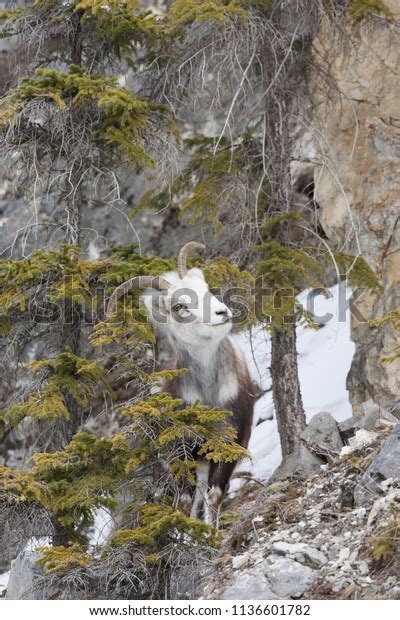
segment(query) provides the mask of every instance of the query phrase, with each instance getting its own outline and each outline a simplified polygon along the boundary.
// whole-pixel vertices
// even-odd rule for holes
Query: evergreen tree
[[[0,133],[2,164],[20,167],[19,190],[37,211],[49,190],[60,203],[58,229],[52,244],[21,259],[2,259],[0,299],[4,366],[11,365],[15,375],[23,375],[26,386],[0,414],[0,432],[12,442],[19,428],[30,435],[30,457],[21,469],[0,468],[0,500],[5,527],[1,539],[4,548],[15,541],[11,529],[24,539],[41,534],[51,536],[52,547],[43,549],[43,565],[47,574],[56,575],[48,587],[53,587],[60,571],[84,570],[78,581],[90,589],[92,569],[96,571],[96,596],[100,574],[109,579],[106,590],[124,584],[124,597],[166,595],[174,568],[212,549],[217,541],[213,529],[180,513],[177,506],[183,478],[193,479],[195,464],[186,456],[188,443],[200,443],[204,459],[234,461],[244,455],[230,427],[220,431],[230,413],[197,406],[183,409],[180,402],[162,394],[146,399],[152,386],[171,376],[171,372],[154,373],[154,363],[145,352],[155,339],[142,310],[137,308],[137,294],[132,292],[132,306],[126,309],[122,323],[104,322],[105,299],[117,284],[139,274],[156,275],[176,267],[174,262],[138,255],[134,247],[123,248],[100,260],[89,260],[82,246],[82,213],[92,207],[95,191],[97,201],[119,192],[117,173],[122,169],[144,169],[165,168],[164,158],[178,148],[179,133],[165,105],[150,100],[142,88],[137,94],[118,84],[118,74],[129,67],[140,76],[146,63],[151,64],[159,41],[175,36],[169,20],[160,23],[134,1],[86,2],[37,1],[31,6],[3,11],[2,35],[17,41],[16,56],[25,56],[13,85],[0,101]],[[127,513],[100,559],[88,545],[88,536],[99,507],[114,512],[121,510],[123,496],[130,498]],[[88,431],[98,401],[118,411],[120,430],[105,439]],[[240,273],[233,266],[217,264],[208,268],[218,283]],[[28,353],[37,326],[46,353],[32,361]],[[131,559],[108,575],[108,566],[125,554]],[[73,583],[66,597],[83,595]],[[121,401],[121,386],[130,388]],[[183,532],[187,536],[185,545],[179,540]]]

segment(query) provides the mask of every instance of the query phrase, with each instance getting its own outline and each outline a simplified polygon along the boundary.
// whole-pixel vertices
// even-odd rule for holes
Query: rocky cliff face
[[[380,295],[363,294],[357,301],[357,306],[367,321],[387,315],[395,309],[398,302],[400,285],[400,38],[389,22],[378,20],[368,20],[359,26],[349,25],[346,30],[351,42],[338,55],[329,33],[324,33],[318,45],[318,52],[326,59],[340,94],[332,97],[329,104],[325,92],[319,106],[320,126],[314,142],[316,164],[314,168],[315,199],[320,207],[321,223],[330,240],[337,248],[365,258],[382,282],[385,291]],[[382,359],[399,352],[400,336],[393,324],[376,327],[352,317],[352,337],[356,344],[356,352],[348,379],[348,387],[353,406],[369,398],[373,398],[385,407],[399,395],[400,358],[382,364]],[[399,0],[387,0],[386,5],[396,16],[400,18]]]

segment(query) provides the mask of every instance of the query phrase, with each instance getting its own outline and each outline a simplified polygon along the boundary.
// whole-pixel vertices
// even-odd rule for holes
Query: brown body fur
[[[254,406],[257,396],[256,387],[251,378],[246,364],[240,353],[236,349],[229,337],[225,337],[219,344],[214,354],[211,353],[203,363],[196,355],[192,355],[187,349],[181,349],[178,342],[173,343],[177,356],[173,364],[173,368],[187,368],[188,372],[165,383],[164,390],[174,396],[182,399],[184,404],[192,404],[197,400],[211,407],[217,406],[221,408],[232,412],[232,423],[237,433],[237,441],[242,447],[247,448],[251,433]],[[216,487],[220,490],[219,501],[228,486],[229,481],[236,464],[223,462],[217,463],[210,462],[208,484],[209,488]],[[226,384],[230,382],[237,386],[236,393],[229,397],[229,388]],[[196,395],[197,399],[187,399],[184,395]],[[193,458],[196,458],[196,450],[193,450]]]

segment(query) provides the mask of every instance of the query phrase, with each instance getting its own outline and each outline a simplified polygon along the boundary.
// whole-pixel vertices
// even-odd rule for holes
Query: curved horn
[[[190,252],[195,249],[203,250],[205,249],[205,245],[201,243],[195,242],[189,242],[182,247],[179,253],[177,261],[177,268],[180,278],[184,278],[187,274],[187,270],[186,263],[187,257]]]
[[[108,318],[116,311],[118,299],[126,293],[134,288],[142,289],[151,288],[159,290],[167,290],[171,285],[168,281],[158,276],[137,276],[123,283],[114,290],[107,305],[106,316]]]

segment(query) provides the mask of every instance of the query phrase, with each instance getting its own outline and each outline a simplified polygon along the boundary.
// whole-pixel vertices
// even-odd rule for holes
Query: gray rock
[[[293,560],[285,557],[270,556],[264,565],[264,569],[271,588],[277,594],[279,598],[299,598],[310,588],[316,579],[318,574],[316,571]]]
[[[368,431],[362,428],[357,431],[355,435],[349,439],[348,445],[344,446],[341,451],[341,456],[345,456],[354,452],[361,451],[370,446],[377,440],[378,436],[376,432],[372,431]]]
[[[358,411],[355,411],[354,414],[360,428],[370,431],[374,430],[378,422],[381,418],[397,422],[397,419],[378,404],[371,399],[362,404]]]
[[[400,423],[394,427],[392,433],[385,442],[381,450],[371,463],[362,477],[354,492],[355,505],[367,504],[373,502],[377,496],[382,495],[383,491],[381,485],[385,480],[391,479],[394,481],[400,481]]]
[[[353,416],[339,423],[338,426],[341,437],[344,442],[346,442],[355,435],[356,431],[360,429],[359,419]]]
[[[42,574],[42,569],[37,563],[39,556],[38,552],[30,551],[22,551],[11,564],[10,575],[5,598],[9,600],[35,600],[41,598],[39,594],[35,589],[36,583],[38,579]]]
[[[376,428],[378,428],[394,426],[399,423],[399,420],[391,413],[387,411],[384,411],[383,415],[379,419],[376,425]]]
[[[316,454],[325,456],[329,459],[333,458],[340,453],[343,443],[336,420],[327,412],[322,412],[313,416],[307,426],[301,434],[302,438],[306,443]]]
[[[248,552],[244,552],[246,553],[239,555],[232,558],[232,566],[234,570],[244,567],[249,562],[250,558],[250,554]]]
[[[389,590],[394,587],[399,585],[399,581],[398,576],[394,575],[392,575],[388,577],[384,584],[384,586],[385,590]]]
[[[290,554],[292,550],[295,546],[295,544],[290,543],[283,541],[277,541],[272,543],[271,548],[273,552],[279,555],[285,555]]]
[[[252,600],[262,600],[288,598],[300,598],[305,591],[311,587],[317,577],[317,571],[303,565],[292,559],[272,555],[261,564],[251,569],[236,573],[235,580],[225,589],[220,597],[224,600]]]
[[[310,564],[317,568],[327,563],[328,560],[324,553],[313,547],[305,543],[289,543],[281,541],[274,542],[271,547],[273,552],[284,556],[288,555],[293,556],[297,562]]]
[[[306,445],[300,445],[293,453],[289,455],[275,471],[270,479],[270,483],[288,479],[295,479],[302,480],[306,479],[319,470],[324,461],[309,450]]]
[[[351,551],[349,547],[343,547],[340,549],[338,561],[339,564],[343,564],[344,562],[350,558]]]
[[[347,252],[356,254],[359,246],[363,257],[385,285],[385,290],[381,295],[363,294],[353,302],[363,320],[353,312],[351,338],[356,348],[347,382],[351,403],[360,403],[372,397],[385,407],[398,397],[399,387],[398,377],[399,359],[390,364],[382,363],[382,356],[392,354],[400,344],[400,335],[393,324],[372,325],[368,320],[387,315],[398,307],[400,272],[398,265],[384,249],[390,236],[390,251],[395,253],[399,246],[400,227],[396,225],[399,212],[399,197],[400,180],[397,171],[399,167],[399,112],[393,108],[399,78],[400,46],[396,45],[396,52],[388,36],[385,42],[379,32],[373,33],[366,27],[363,32],[357,32],[357,44],[354,53],[362,62],[353,61],[346,50],[338,54],[336,49],[327,50],[327,62],[332,70],[332,77],[341,93],[341,97],[331,97],[331,105],[321,124],[322,144],[329,144],[331,162],[335,161],[335,172],[341,183],[334,183],[331,171],[320,166],[314,174],[315,185],[314,198],[319,206],[319,220],[324,231],[334,244],[343,244]],[[360,126],[356,141],[359,148],[354,149],[351,139],[355,119],[367,119]],[[384,0],[398,16],[399,0]],[[323,157],[324,147],[316,143],[317,158]],[[358,224],[357,233],[349,236],[356,220]],[[385,67],[380,60],[385,57]],[[367,175],[365,164],[369,162]]]
[[[325,554],[310,545],[304,544],[299,543],[299,549],[295,551],[295,556],[299,555],[301,554],[305,559],[307,563],[314,567],[318,568],[326,564],[328,560]]]
[[[360,574],[364,576],[368,575],[370,571],[369,572],[369,567],[367,563],[368,562],[363,561],[358,564],[358,569]]]
[[[362,404],[358,411],[355,412],[355,415],[338,424],[339,431],[343,441],[348,442],[355,434],[360,429],[372,431],[378,426],[388,426],[398,424],[398,420],[393,414],[377,405],[372,399]]]
[[[236,573],[236,579],[225,589],[220,597],[223,600],[274,600],[280,598],[276,592],[272,591],[270,584],[265,574],[265,571],[261,565],[254,568],[241,572]]]

